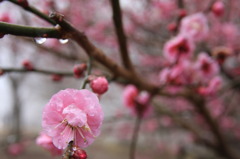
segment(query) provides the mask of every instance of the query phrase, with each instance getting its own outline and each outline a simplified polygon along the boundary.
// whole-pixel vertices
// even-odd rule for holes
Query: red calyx
[[[23,67],[28,70],[33,70],[34,67],[33,67],[32,63],[28,60],[24,60],[22,63]]]
[[[79,65],[75,65],[73,69],[74,75],[74,77],[79,78],[81,77],[83,73],[86,69],[87,68],[86,64],[77,64]]]
[[[56,82],[61,81],[63,77],[62,75],[57,74],[53,74],[52,76],[52,80]]]
[[[87,153],[83,150],[78,147],[74,146],[76,147],[73,147],[73,153],[72,158],[75,159],[86,159],[87,157]]]

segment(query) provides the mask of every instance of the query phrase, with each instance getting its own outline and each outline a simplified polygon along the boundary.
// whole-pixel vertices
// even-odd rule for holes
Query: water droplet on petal
[[[61,39],[58,41],[62,44],[66,44],[69,40],[67,39]]]
[[[46,38],[35,38],[34,41],[38,44],[43,44],[46,40]]]

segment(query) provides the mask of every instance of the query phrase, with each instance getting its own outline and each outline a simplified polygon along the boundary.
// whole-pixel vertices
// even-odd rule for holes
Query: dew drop
[[[35,38],[34,41],[38,44],[43,44],[46,40],[46,38]]]
[[[58,41],[62,44],[66,44],[69,40],[67,39],[61,39]]]

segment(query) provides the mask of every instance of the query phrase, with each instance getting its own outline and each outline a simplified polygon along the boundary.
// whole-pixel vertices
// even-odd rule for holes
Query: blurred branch
[[[189,96],[188,100],[192,102],[196,109],[202,116],[208,125],[215,138],[218,145],[216,146],[218,146],[219,154],[221,154],[227,158],[232,159],[238,159],[239,157],[240,156],[236,156],[236,154],[232,152],[232,151],[226,141],[225,137],[220,128],[218,124],[214,119],[206,107],[206,105],[205,101],[201,96],[197,96],[194,94],[189,94]]]
[[[30,12],[36,15],[42,19],[48,22],[53,25],[56,25],[56,22],[49,18],[48,15],[46,15],[41,12],[34,7],[32,6],[26,5],[28,6],[22,6],[21,3],[18,2],[18,0],[5,0],[11,2],[17,5]]]
[[[117,37],[118,40],[120,53],[121,53],[122,61],[126,69],[130,69],[133,73],[134,71],[134,70],[130,59],[128,50],[127,45],[127,40],[124,31],[122,19],[122,14],[120,6],[119,0],[111,0],[112,9],[113,15],[113,20]]]
[[[202,11],[206,14],[210,12],[214,3],[217,1],[215,0],[211,0],[204,11]]]
[[[132,138],[130,148],[130,153],[129,155],[130,159],[135,159],[135,155],[137,143],[139,132],[142,119],[142,118],[141,116],[137,116],[134,129],[132,136]]]
[[[183,9],[184,7],[184,0],[177,0],[177,4],[179,8]]]
[[[31,72],[44,74],[51,75],[55,74],[65,76],[72,76],[73,78],[73,73],[71,72],[53,71],[40,69],[33,68],[35,69],[29,70],[22,68],[0,68],[0,72],[4,72],[2,73],[8,72],[12,72],[25,73],[29,73]]]

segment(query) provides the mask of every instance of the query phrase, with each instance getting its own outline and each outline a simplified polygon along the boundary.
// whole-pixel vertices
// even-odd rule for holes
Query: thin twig
[[[142,119],[140,116],[137,116],[135,124],[134,131],[132,137],[130,148],[130,153],[129,155],[130,159],[135,159],[135,155],[137,143],[139,132]]]
[[[9,72],[10,74],[10,72],[25,73],[32,73],[30,72],[38,73],[42,74],[51,75],[55,74],[63,76],[72,76],[73,78],[73,72],[69,72],[57,71],[46,70],[40,69],[35,68],[30,70],[22,68],[0,68],[0,71],[3,71],[3,73]]]
[[[89,57],[88,63],[87,66],[87,74],[84,80],[83,81],[81,88],[81,89],[85,89],[86,86],[89,81],[88,78],[91,73],[92,67],[92,61],[93,61],[92,57]]]
[[[184,7],[184,0],[177,0],[177,4],[180,9],[183,9]]]

